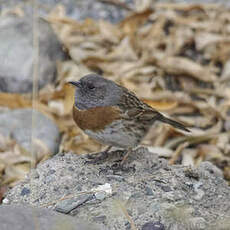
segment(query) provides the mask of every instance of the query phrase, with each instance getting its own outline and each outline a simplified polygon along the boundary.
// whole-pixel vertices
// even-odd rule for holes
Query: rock
[[[101,200],[105,199],[106,195],[105,192],[96,192],[95,195],[96,199]]]
[[[25,186],[21,192],[21,196],[22,196],[26,195],[30,193],[30,189],[27,189]]]
[[[5,12],[16,7],[20,7],[25,16],[7,15],[1,16],[0,25],[0,91],[16,93],[26,93],[32,91],[33,79],[33,56],[34,52],[33,41],[33,1],[22,0],[19,5],[17,0],[11,0],[1,3],[0,9]],[[65,6],[67,16],[77,20],[82,20],[88,18],[112,20],[113,22],[121,20],[125,15],[127,11],[118,7],[112,5],[106,4],[92,0],[77,0],[38,0],[36,4],[38,15],[44,17],[48,15],[59,3]],[[39,89],[48,83],[54,82],[56,75],[56,62],[59,60],[63,60],[67,57],[63,51],[62,46],[58,40],[51,27],[45,20],[40,18],[38,21],[39,47],[39,74],[38,72],[39,81],[38,85]]]
[[[60,214],[51,210],[43,208],[39,208],[31,207],[23,205],[0,205],[0,214],[1,230],[11,230],[9,229],[18,230],[30,230],[34,229],[45,230],[56,229],[79,230],[104,230],[103,226],[96,225],[95,223],[91,224],[85,219],[78,220],[75,218],[62,214]]]
[[[159,222],[154,222],[156,223],[152,222],[147,222],[149,223],[144,224],[142,228],[142,230],[165,230],[164,225]]]
[[[32,109],[17,109],[0,114],[0,133],[6,136],[10,136],[14,139],[23,147],[30,152],[31,139],[32,115]],[[52,155],[58,152],[59,142],[60,136],[59,131],[55,123],[50,119],[41,113],[35,110],[35,115],[36,119],[35,124],[35,138],[43,143]]]
[[[118,229],[130,229],[131,226],[127,217],[127,213],[134,223],[137,229],[143,229],[145,225],[150,228],[157,227],[152,224],[147,226],[147,223],[154,223],[160,221],[162,229],[185,229],[190,230],[209,229],[209,227],[219,225],[216,220],[228,220],[230,216],[230,205],[229,200],[230,188],[219,173],[215,166],[210,163],[202,163],[200,168],[195,169],[182,166],[168,166],[166,160],[157,158],[157,156],[143,148],[137,148],[128,158],[123,168],[117,166],[117,162],[121,158],[116,154],[111,154],[107,160],[98,164],[93,165],[87,163],[87,157],[76,155],[70,153],[62,155],[59,154],[39,165],[35,170],[39,176],[35,178],[29,175],[25,181],[19,184],[9,191],[5,199],[9,203],[26,203],[35,206],[49,206],[49,208],[54,209],[60,200],[66,200],[67,205],[62,202],[62,209],[68,208],[68,202],[84,195],[93,195],[95,198],[95,191],[99,188],[111,188],[112,191],[108,190],[108,195],[102,199],[94,199],[82,203],[70,213],[78,219],[88,219],[101,224],[107,229],[113,230]],[[122,176],[122,180],[112,179],[107,175],[118,175]],[[146,194],[146,188],[150,188],[154,191],[152,195]],[[22,195],[23,188],[29,189],[30,193]],[[197,194],[202,189],[202,195],[197,200]]]
[[[4,16],[6,17],[1,17],[0,24],[0,91],[18,93],[32,92],[33,76],[33,55],[34,51],[33,44],[33,40],[32,19],[29,17]],[[39,32],[39,87],[43,87],[47,83],[51,82],[55,79],[56,69],[56,61],[64,59],[64,52],[62,51],[62,47],[49,24],[44,20],[40,19],[38,28]]]
[[[83,20],[87,18],[100,19],[108,20],[112,22],[117,22],[123,19],[127,12],[124,8],[110,4],[106,4],[102,2],[93,0],[37,0],[37,7],[38,11],[41,16],[47,15],[51,10],[59,4],[63,5],[66,11],[66,15],[76,20]],[[21,5],[20,3],[21,8],[25,11],[28,16],[32,17],[33,10],[32,9],[32,2],[28,2],[27,0],[21,0]],[[10,0],[2,2],[0,8],[5,9],[12,8],[19,5],[17,0]],[[129,5],[133,6],[132,0],[125,0]]]
[[[56,206],[55,209],[56,211],[67,214],[81,205],[87,202],[88,201],[93,199],[93,196],[91,195],[84,194],[75,198],[72,198],[67,200],[59,201]]]
[[[145,189],[146,191],[146,195],[150,196],[154,195],[154,194],[151,188],[147,186]]]

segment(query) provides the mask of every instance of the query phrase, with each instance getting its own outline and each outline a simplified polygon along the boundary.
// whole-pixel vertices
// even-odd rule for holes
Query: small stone
[[[193,199],[198,201],[202,199],[204,197],[205,193],[203,190],[199,189],[196,190],[196,194],[197,195],[193,196]]]
[[[86,195],[82,195],[75,198],[64,200],[61,201],[57,203],[56,208],[55,206],[55,211],[67,214],[81,205],[86,202],[93,199],[93,195],[88,195],[88,194]]]
[[[195,190],[200,188],[203,184],[202,182],[198,182],[193,185],[193,186]]]
[[[101,216],[97,216],[93,218],[94,221],[103,222],[106,220],[106,216],[104,215],[99,215]]]
[[[10,200],[6,198],[5,197],[2,201],[2,204],[9,204],[10,202]]]
[[[169,192],[173,190],[168,186],[166,185],[161,184],[163,183],[157,182],[156,181],[155,185],[161,188],[164,192]]]
[[[29,189],[25,187],[24,187],[21,192],[20,195],[23,196],[30,194],[31,190],[30,192],[30,189]]]
[[[163,224],[158,221],[159,222],[150,222],[146,223],[142,226],[142,230],[165,230],[165,228]]]
[[[110,180],[115,180],[120,181],[118,182],[124,181],[124,177],[117,175],[107,175],[106,177]]]
[[[111,195],[112,193],[112,189],[111,184],[107,183],[103,184],[99,184],[101,185],[97,186],[97,188],[93,189],[95,192],[103,192],[108,195]]]
[[[151,196],[154,194],[152,190],[153,189],[147,186],[145,189],[146,195]]]
[[[197,194],[193,197],[195,200],[199,200],[198,201],[202,199],[205,194],[205,192],[201,189],[199,188],[204,184],[200,182],[199,182],[195,184],[194,185],[194,190],[196,193]]]
[[[54,169],[50,169],[47,174],[47,176],[54,174],[56,171]]]
[[[95,195],[96,199],[99,200],[104,200],[106,196],[106,193],[103,191],[99,192],[96,192]]]
[[[161,188],[164,192],[169,192],[173,190],[168,186],[166,186],[162,185]]]

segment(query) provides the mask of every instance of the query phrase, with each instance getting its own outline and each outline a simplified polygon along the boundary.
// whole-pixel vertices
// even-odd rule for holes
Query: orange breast
[[[102,107],[94,108],[86,110],[80,110],[75,107],[74,105],[73,110],[73,118],[76,123],[80,129],[84,130],[88,130],[87,129],[94,131],[98,131],[104,129],[104,127],[110,124],[115,120],[119,119],[120,117],[120,112],[118,108],[110,106],[111,107]]]

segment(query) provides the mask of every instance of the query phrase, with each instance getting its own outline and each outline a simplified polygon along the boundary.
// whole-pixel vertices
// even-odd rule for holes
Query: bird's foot
[[[91,164],[95,164],[100,163],[108,158],[108,152],[103,151],[103,152],[98,153],[94,154],[90,154],[86,157],[90,160],[85,163]]]
[[[129,155],[132,151],[132,149],[128,149],[125,154],[121,162],[120,163],[120,164],[122,168]]]
[[[108,155],[110,148],[111,150],[111,146],[110,146],[103,151],[98,153],[92,154],[88,154],[87,157],[89,160],[90,161],[86,161],[86,163],[91,164],[97,164],[102,162],[107,159],[109,154]]]
[[[117,152],[120,156],[119,155],[119,160],[118,160],[112,165],[112,169],[116,171],[128,171],[129,167],[127,169],[127,165],[124,163],[126,162],[128,157],[130,153],[131,151],[132,153],[132,149],[127,149],[129,150],[118,150]]]

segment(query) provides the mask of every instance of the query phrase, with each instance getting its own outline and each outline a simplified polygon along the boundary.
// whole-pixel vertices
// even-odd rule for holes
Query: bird
[[[84,76],[78,81],[72,81],[68,82],[76,88],[75,90],[73,110],[73,119],[78,127],[86,133],[90,137],[102,144],[108,146],[100,157],[95,157],[96,160],[107,158],[109,150],[113,147],[117,147],[125,150],[126,154],[121,162],[123,164],[132,150],[138,146],[156,120],[170,125],[183,131],[190,132],[184,125],[174,120],[168,118],[147,104],[142,101],[132,92],[120,85],[95,73],[91,73]]]

